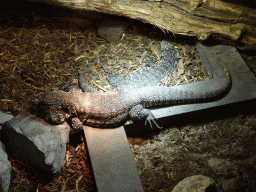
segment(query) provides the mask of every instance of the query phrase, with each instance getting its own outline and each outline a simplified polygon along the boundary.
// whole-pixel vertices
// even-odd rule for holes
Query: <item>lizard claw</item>
[[[154,116],[150,115],[146,118],[145,122],[145,126],[147,126],[147,122],[152,130],[153,130],[154,127],[158,128],[156,129],[161,129],[163,128],[159,126],[155,120]],[[152,125],[153,123],[154,125],[155,126]]]
[[[144,109],[141,105],[137,105],[133,107],[132,108],[129,112],[129,115],[132,121],[138,122],[141,121],[145,121],[145,126],[147,126],[148,125],[153,131],[155,126],[157,129],[161,129],[163,128],[159,126],[155,120],[155,118],[153,114],[150,110],[146,109]]]

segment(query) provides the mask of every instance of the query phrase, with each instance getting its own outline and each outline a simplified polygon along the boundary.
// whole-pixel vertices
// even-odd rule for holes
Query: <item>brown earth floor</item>
[[[28,108],[30,101],[42,93],[51,90],[58,90],[58,85],[63,82],[76,83],[79,69],[88,67],[103,49],[107,50],[100,60],[85,77],[87,83],[98,90],[110,90],[115,89],[107,83],[105,72],[120,77],[129,77],[137,70],[146,66],[145,58],[147,54],[157,63],[160,59],[160,41],[166,39],[174,44],[180,53],[181,61],[177,67],[176,72],[165,79],[162,83],[169,85],[188,83],[207,79],[208,75],[203,66],[193,46],[196,38],[165,34],[160,30],[136,21],[132,21],[127,32],[119,45],[112,45],[97,35],[94,23],[85,19],[81,16],[70,10],[29,2],[24,2],[27,8],[20,10],[19,5],[0,8],[0,110],[15,115]],[[142,137],[129,138],[130,144],[140,176],[145,191],[171,191],[176,184],[185,177],[197,174],[201,174],[212,177],[226,191],[253,191],[255,187],[255,138],[256,112],[248,114],[241,113],[230,117],[226,116],[199,122],[187,122],[171,125],[155,135],[146,135]],[[8,152],[13,168],[11,191],[95,191],[95,185],[90,167],[86,150],[81,135],[74,135],[67,149],[66,161],[60,174],[47,183],[43,183],[39,176],[10,152]],[[255,51],[246,51],[240,50],[242,56],[246,61],[250,69],[256,74],[256,56]],[[81,142],[71,142],[77,139]]]

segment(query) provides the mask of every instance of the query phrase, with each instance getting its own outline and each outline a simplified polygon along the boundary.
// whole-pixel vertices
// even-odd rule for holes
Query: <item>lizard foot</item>
[[[148,110],[150,113],[147,117],[145,121],[145,125],[149,124],[149,125],[152,130],[154,126],[155,127],[158,129],[162,129],[163,128],[159,126],[155,120],[155,118],[152,113],[152,112],[147,109],[144,110]],[[153,123],[154,125],[155,126],[152,125]]]
[[[72,118],[71,120],[71,124],[73,129],[78,130],[83,129],[83,126],[79,118]]]
[[[140,105],[137,105],[133,107],[132,108],[129,113],[129,115],[132,121],[137,122],[145,121],[145,126],[149,125],[149,127],[153,130],[155,126],[158,129],[162,129],[157,123],[153,114],[150,110],[144,108]]]
[[[71,118],[69,122],[70,124],[71,122],[71,126],[70,133],[73,134],[77,133],[82,130],[83,130],[83,126],[79,118],[75,117],[76,118]]]

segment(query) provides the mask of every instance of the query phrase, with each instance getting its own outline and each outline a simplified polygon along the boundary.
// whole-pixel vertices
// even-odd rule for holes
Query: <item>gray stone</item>
[[[208,161],[208,166],[211,167],[211,168],[216,174],[227,175],[232,171],[232,172],[236,172],[237,170],[237,166],[229,161],[225,159],[211,158]]]
[[[109,17],[111,18],[102,19],[98,24],[98,34],[107,40],[108,42],[113,43],[119,43],[121,40],[123,34],[126,30],[129,24],[127,21],[123,20],[118,17]]]
[[[11,173],[11,164],[8,160],[7,154],[4,151],[2,147],[2,143],[0,141],[0,191],[7,192],[8,192],[10,183]]]
[[[223,191],[227,192],[232,191],[239,191],[239,190],[240,186],[239,188],[240,183],[238,179],[236,178],[229,179],[221,178],[219,180],[221,185],[223,189]],[[241,190],[242,192],[242,189]]]
[[[55,174],[59,172],[64,162],[66,150],[66,143],[68,142],[69,130],[70,129],[67,123],[59,125],[52,125],[48,124],[43,120],[32,114],[26,111],[26,112],[20,114],[14,118],[2,125],[2,134],[4,139],[4,143],[18,156],[22,159],[29,162],[33,165],[46,172]]]
[[[0,191],[7,192],[9,189],[11,174],[11,164],[8,160],[8,157],[4,150],[3,151],[1,140],[0,143]],[[8,121],[13,118],[13,116],[9,114],[6,114],[0,111],[0,124],[4,123],[4,122]],[[2,126],[0,126],[0,136],[1,138],[1,134]]]
[[[218,192],[220,191],[220,187],[216,184],[212,178],[201,175],[195,175],[186,178],[179,182],[174,188],[172,192],[206,192],[204,191]]]
[[[13,118],[13,115],[4,113],[0,111],[0,124],[4,123],[4,122],[8,121]]]

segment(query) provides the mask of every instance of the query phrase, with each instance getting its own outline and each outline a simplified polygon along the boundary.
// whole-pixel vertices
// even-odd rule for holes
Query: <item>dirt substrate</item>
[[[172,43],[180,52],[180,61],[174,73],[164,79],[160,84],[170,86],[210,79],[201,62],[199,56],[194,47],[195,39],[166,33],[151,26],[134,21],[130,25],[128,31],[123,37],[121,43],[117,45],[111,44],[99,37],[93,24],[89,26],[82,22],[82,18],[71,17],[62,17],[61,10],[47,6],[47,15],[42,7],[37,5],[34,9],[19,10],[10,8],[2,10],[0,17],[0,110],[8,113],[17,114],[28,108],[30,101],[42,93],[51,90],[58,90],[58,85],[63,82],[77,83],[78,69],[89,67],[102,49],[107,50],[97,64],[85,75],[85,79],[88,84],[96,89],[104,91],[116,89],[108,84],[106,73],[121,77],[129,78],[133,73],[146,65],[146,55],[159,64],[161,57],[160,41],[164,39]],[[221,185],[224,191],[255,191],[255,160],[256,156],[255,143],[256,113],[250,114],[240,114],[230,117],[222,117],[207,121],[181,123],[167,127],[155,135],[146,135],[139,137],[128,137],[143,186],[146,192],[171,191],[178,182],[191,175],[200,174],[214,178],[216,182]],[[13,174],[11,191],[95,191],[95,185],[90,168],[86,148],[83,143],[82,137],[76,134],[77,138],[72,140],[67,149],[66,160],[61,174],[53,178],[52,182],[44,183],[40,180],[40,176],[30,169],[28,165],[22,164],[17,157],[9,152],[9,157],[13,167]],[[256,67],[255,52],[249,53],[243,52],[243,57],[249,62],[249,66],[253,71]],[[72,143],[78,138],[81,142]],[[53,14],[58,12],[57,17]]]

